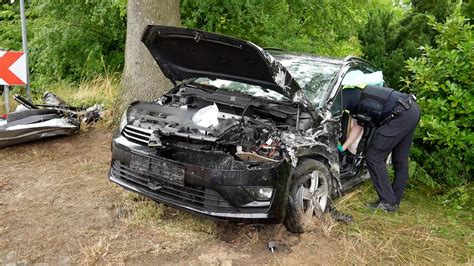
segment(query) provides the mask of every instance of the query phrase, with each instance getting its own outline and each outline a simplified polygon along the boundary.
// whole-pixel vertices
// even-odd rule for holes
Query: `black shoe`
[[[375,210],[379,204],[380,204],[382,200],[380,198],[375,201],[371,203],[367,204],[367,207],[372,210]]]
[[[391,204],[385,201],[381,200],[377,203],[379,204],[369,204],[368,208],[372,210],[372,211],[381,210],[385,212],[396,212],[394,211],[398,210],[399,206],[398,204]]]

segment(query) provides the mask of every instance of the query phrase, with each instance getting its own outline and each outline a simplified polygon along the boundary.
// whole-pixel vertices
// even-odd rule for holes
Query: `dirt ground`
[[[151,223],[133,223],[124,213],[124,202],[130,205],[130,194],[107,180],[110,155],[111,130],[95,129],[75,136],[30,143],[0,150],[0,264],[15,263],[38,263],[61,264],[84,263],[195,264],[200,265],[217,264],[221,265],[242,264],[335,264],[346,255],[339,243],[325,236],[322,229],[299,236],[290,234],[280,225],[241,225],[212,222],[214,230],[209,233],[195,232],[192,228],[179,234],[172,232],[181,228],[172,226],[181,222],[184,214],[176,215],[175,211],[165,208],[172,215],[165,215],[168,225],[162,226]],[[274,253],[267,251],[267,244],[271,239],[278,243],[278,250]],[[194,216],[185,216],[186,221],[194,221]]]

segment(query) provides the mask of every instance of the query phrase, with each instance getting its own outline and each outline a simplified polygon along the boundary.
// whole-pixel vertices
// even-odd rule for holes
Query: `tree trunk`
[[[117,104],[116,108],[115,117],[120,117],[121,113],[130,102],[137,100],[151,100],[160,96],[171,88],[171,83],[162,73],[159,67],[145,46],[141,41],[141,36],[146,26],[152,24],[157,25],[180,26],[179,0],[129,0],[127,7],[127,31],[125,51],[125,61]]]

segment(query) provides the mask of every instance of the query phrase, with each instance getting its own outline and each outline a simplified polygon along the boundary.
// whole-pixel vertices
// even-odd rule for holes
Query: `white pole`
[[[27,78],[26,88],[27,98],[31,101],[30,79],[29,76],[28,56],[27,35],[25,9],[24,0],[20,0],[20,7],[21,19],[22,35],[22,39],[23,51],[25,55],[26,65],[26,80]]]
[[[9,86],[7,85],[5,85],[4,88],[5,105],[5,110],[8,115],[9,112]]]

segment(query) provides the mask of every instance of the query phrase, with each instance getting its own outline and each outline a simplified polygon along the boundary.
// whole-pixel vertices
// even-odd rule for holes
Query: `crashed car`
[[[150,25],[145,30],[142,40],[166,77],[170,79],[175,86],[160,98],[150,102],[141,101],[133,102],[123,114],[119,129],[112,141],[112,157],[109,178],[114,183],[164,204],[207,217],[231,221],[246,222],[283,223],[290,232],[304,233],[313,215],[321,216],[333,199],[368,178],[363,169],[364,150],[370,139],[370,127],[365,130],[356,152],[342,167],[337,148],[338,142],[343,142],[349,129],[348,115],[341,110],[342,82],[347,74],[353,71],[371,73],[377,71],[371,64],[359,58],[332,59],[303,54],[296,54],[278,50],[265,50],[249,42],[222,35],[189,29]]]
[[[78,132],[80,127],[80,123],[76,116],[72,115],[72,111],[60,106],[48,106],[44,105],[38,106],[32,103],[17,94],[14,99],[20,104],[20,110],[3,115],[0,119],[0,148],[4,148],[10,146],[31,141],[58,136],[66,136],[74,134]]]
[[[0,116],[0,148],[6,147],[22,143],[59,136],[69,136],[78,133],[80,128],[81,123],[89,124],[100,120],[103,114],[101,106],[97,104],[89,107],[74,107],[69,105],[65,102],[61,98],[50,92],[45,92],[42,98],[45,104],[35,104],[19,95],[15,95],[14,98],[19,104],[16,111]]]

